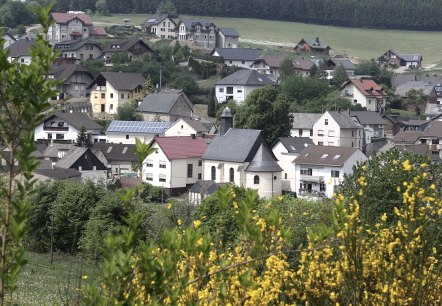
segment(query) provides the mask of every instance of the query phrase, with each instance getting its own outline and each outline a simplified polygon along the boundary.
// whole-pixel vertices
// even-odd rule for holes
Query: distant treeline
[[[418,30],[442,30],[442,6],[440,0],[349,0],[172,0],[180,14],[228,17],[243,17],[291,21],[329,25],[359,27]],[[109,13],[153,13],[161,0],[106,0],[107,9]],[[56,9],[63,11],[70,10],[90,10],[95,11],[95,0],[57,0]]]

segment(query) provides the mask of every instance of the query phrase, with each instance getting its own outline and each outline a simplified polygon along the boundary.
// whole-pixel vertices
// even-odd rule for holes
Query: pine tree
[[[80,130],[80,132],[77,137],[75,145],[79,147],[88,148],[92,147],[92,143],[90,142],[88,134],[86,133],[86,129],[83,125]]]

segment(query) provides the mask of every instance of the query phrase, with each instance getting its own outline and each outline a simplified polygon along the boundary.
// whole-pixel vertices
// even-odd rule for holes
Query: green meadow
[[[259,46],[263,48],[292,47],[302,38],[312,38],[319,37],[330,45],[333,49],[332,54],[342,54],[354,58],[367,59],[376,58],[389,49],[393,49],[400,53],[422,53],[424,60],[424,64],[433,64],[442,60],[442,32],[430,32],[408,31],[349,28],[277,21],[241,18],[197,17],[210,19],[219,27],[233,27],[239,31],[243,46],[249,45]],[[127,15],[117,15],[110,16],[93,15],[93,21],[108,24],[122,24],[124,19],[130,19],[130,24],[139,25],[149,15],[137,14]]]

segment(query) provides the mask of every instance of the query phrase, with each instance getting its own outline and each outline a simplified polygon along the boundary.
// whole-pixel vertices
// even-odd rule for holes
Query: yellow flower
[[[365,171],[366,170],[366,166],[364,165],[361,167],[362,171]]]
[[[170,203],[168,203],[167,208],[169,211],[172,207],[172,204]]]
[[[434,190],[436,189],[436,185],[435,184],[431,184],[430,188]]]
[[[201,221],[200,220],[197,220],[193,221],[193,222],[195,229],[198,229],[200,227],[201,223]]]
[[[88,278],[88,276],[87,275],[83,275],[81,278],[84,280],[87,280]]]
[[[281,201],[283,201],[284,197],[285,196],[278,196],[278,200]]]
[[[406,171],[410,171],[412,169],[412,165],[410,164],[409,160],[407,160],[402,163],[403,167],[404,170]]]
[[[182,220],[180,218],[177,220],[177,223],[180,227],[182,224]]]

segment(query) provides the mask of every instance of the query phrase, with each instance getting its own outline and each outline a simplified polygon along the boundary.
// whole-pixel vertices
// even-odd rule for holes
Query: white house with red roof
[[[62,41],[71,40],[78,40],[85,39],[89,38],[91,28],[93,28],[93,24],[90,16],[82,12],[71,11],[67,13],[63,13],[55,12],[51,13],[51,17],[55,22],[49,27],[47,38],[49,42],[54,43]]]
[[[375,81],[371,79],[362,78],[360,79],[351,79],[344,82],[340,89],[342,96],[351,100],[353,105],[359,104],[364,107],[369,111],[374,111],[381,112],[385,109],[386,103],[388,96],[381,86],[378,85]]]
[[[186,137],[177,136],[173,137],[156,137],[151,141],[151,146],[156,149],[156,152],[148,156],[143,162],[143,175],[142,180],[155,186],[163,187],[166,193],[170,195],[178,195],[188,190],[197,180],[202,178],[202,154],[207,150],[208,145],[205,139],[200,137]]]

